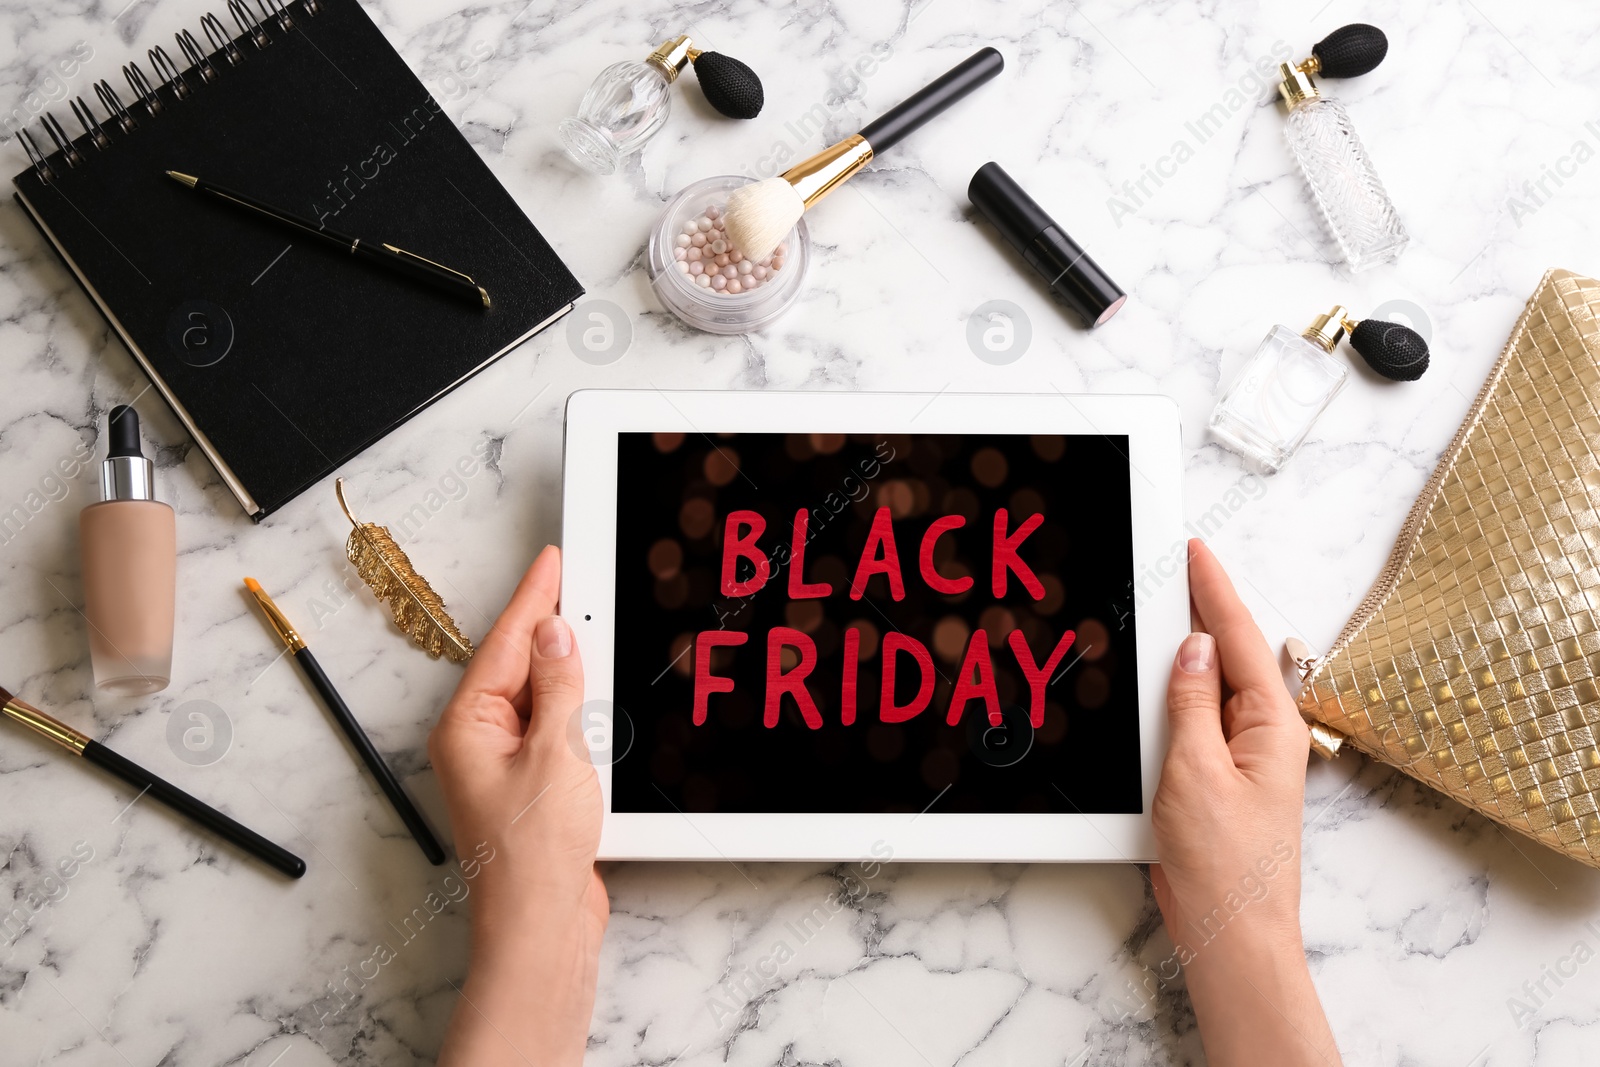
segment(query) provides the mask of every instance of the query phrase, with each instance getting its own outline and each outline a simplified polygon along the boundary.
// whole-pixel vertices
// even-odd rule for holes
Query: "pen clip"
[[[468,275],[439,263],[388,243],[383,243],[382,247],[399,256],[422,263],[460,278],[469,284],[476,285],[475,281]]]

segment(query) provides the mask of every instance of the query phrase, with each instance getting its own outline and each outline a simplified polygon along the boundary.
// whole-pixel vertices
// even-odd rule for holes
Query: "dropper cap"
[[[108,418],[109,442],[108,457],[142,457],[139,419],[136,410],[129,406],[120,405],[113,408]]]
[[[106,501],[121,500],[154,500],[153,481],[153,463],[142,454],[138,413],[131,406],[120,405],[113,408],[108,418],[108,452],[101,471],[102,499]]]

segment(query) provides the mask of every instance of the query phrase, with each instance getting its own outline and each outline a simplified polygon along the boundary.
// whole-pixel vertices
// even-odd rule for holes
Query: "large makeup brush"
[[[758,261],[770,256],[804,212],[886,150],[1001,71],[1005,63],[1001,54],[993,47],[983,48],[857,133],[794,166],[778,176],[733,190],[726,205],[726,232],[745,258]]]

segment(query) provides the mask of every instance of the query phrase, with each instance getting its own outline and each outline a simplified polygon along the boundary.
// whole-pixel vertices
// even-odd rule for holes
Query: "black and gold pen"
[[[53,741],[75,755],[97,765],[177,812],[212,831],[292,878],[301,878],[307,867],[302,859],[82,733],[0,688],[0,714]]]
[[[267,619],[362,759],[431,864],[438,865],[445,861],[445,852],[427,824],[315,659],[304,640],[254,578],[247,577],[244,581],[248,590],[253,594]]]
[[[219,186],[184,173],[168,170],[165,174],[182,185],[274,222],[304,236],[327,243],[366,262],[406,276],[480,304],[485,310],[491,306],[490,294],[468,275],[388,243],[373,243],[323,227],[283,209],[275,207],[246,194]]]

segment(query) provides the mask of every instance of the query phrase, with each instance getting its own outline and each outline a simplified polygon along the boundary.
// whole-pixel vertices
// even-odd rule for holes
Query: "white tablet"
[[[1164,397],[662,391],[577,391],[566,411],[562,613],[576,629],[588,686],[580,723],[606,798],[602,859],[1148,861],[1155,858],[1149,811],[1166,745],[1164,696],[1171,661],[1188,627],[1185,535],[1180,502],[1180,434],[1176,407]]]

